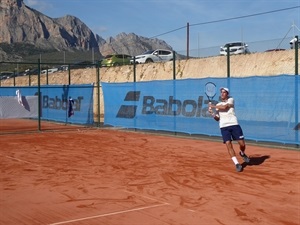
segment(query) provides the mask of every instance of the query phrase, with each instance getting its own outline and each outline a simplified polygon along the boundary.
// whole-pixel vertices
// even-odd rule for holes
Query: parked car
[[[156,50],[151,50],[147,51],[140,55],[135,56],[135,62],[136,64],[143,63],[162,62],[169,61],[173,60],[173,52],[170,50],[158,49]],[[135,63],[134,62],[133,58],[131,61],[131,64]]]
[[[24,75],[37,75],[38,73],[38,69],[29,69],[31,70],[26,70],[25,72],[26,74]]]
[[[50,68],[52,69],[48,69],[48,74],[54,73],[58,71],[60,69],[56,68]],[[47,74],[47,69],[43,70],[42,69],[41,74]]]
[[[4,71],[6,72],[2,72],[1,71],[0,76],[1,81],[2,79],[6,79],[10,78],[14,76],[14,72],[8,72]]]
[[[132,59],[132,56],[124,54],[110,54],[112,55],[107,55],[101,62],[101,66],[106,67],[115,66],[126,65],[130,64],[130,60]]]
[[[248,45],[246,43],[240,42],[233,42],[231,43],[227,43],[223,46],[220,47],[220,55],[227,55],[227,48],[229,45],[229,49],[230,55],[235,54],[246,54],[251,52],[248,49]]]

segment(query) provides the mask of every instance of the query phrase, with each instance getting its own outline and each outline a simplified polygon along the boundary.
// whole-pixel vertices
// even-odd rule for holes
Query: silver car
[[[173,60],[173,52],[170,50],[158,49],[156,50],[151,50],[147,51],[140,55],[135,56],[135,62],[136,64],[143,63],[162,62],[169,61]],[[131,61],[131,64],[135,63],[134,62],[133,58]]]
[[[246,43],[240,42],[233,42],[231,43],[226,43],[224,46],[220,47],[220,55],[227,55],[227,49],[229,46],[229,51],[230,55],[235,54],[246,54],[251,52],[248,49],[248,45]]]

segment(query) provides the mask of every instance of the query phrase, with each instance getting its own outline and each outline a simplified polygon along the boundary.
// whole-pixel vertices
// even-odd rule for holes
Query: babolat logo
[[[171,96],[170,95],[168,99],[156,99],[152,96],[144,96],[143,99],[143,103],[142,114],[150,114],[167,115],[171,116],[172,115],[181,115],[187,117],[200,117],[201,115],[203,96],[199,96],[197,101],[193,100],[185,100],[181,101],[176,99],[175,100],[173,96]]]
[[[198,96],[197,100],[190,99],[182,100],[175,99],[174,96],[171,96],[167,99],[157,99],[153,96],[143,96],[142,106],[141,110],[141,114],[155,114],[165,116],[172,116],[176,115],[177,116],[181,115],[185,117],[202,117],[200,116],[207,117],[207,107],[202,108],[203,100],[203,96]],[[117,115],[118,118],[133,118],[136,116],[137,108],[137,104],[132,104],[128,105],[121,105]],[[134,102],[138,102],[140,98],[140,91],[131,91],[126,94],[124,101],[129,102],[127,101]],[[206,100],[206,105],[208,102]]]
[[[67,110],[68,108],[69,101],[63,94],[61,98],[60,99],[57,95],[53,98],[52,98],[47,95],[43,95],[42,100],[42,107],[45,108],[53,109],[58,110]],[[80,111],[81,107],[82,99],[83,101],[83,96],[79,96],[75,99],[73,98],[74,101],[73,108],[74,111]]]
[[[136,114],[137,106],[135,105],[121,105],[121,106],[117,114],[117,117],[120,118],[134,118]],[[138,102],[140,98],[140,91],[129,91],[126,95],[124,101],[129,102]]]

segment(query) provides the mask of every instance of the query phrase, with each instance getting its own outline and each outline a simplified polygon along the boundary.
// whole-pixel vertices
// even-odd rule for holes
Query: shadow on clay
[[[260,164],[265,163],[263,162],[271,157],[268,155],[264,155],[262,156],[254,156],[250,157],[250,162],[248,163],[243,162],[243,164],[242,165],[244,169],[247,166],[251,166],[262,165]]]

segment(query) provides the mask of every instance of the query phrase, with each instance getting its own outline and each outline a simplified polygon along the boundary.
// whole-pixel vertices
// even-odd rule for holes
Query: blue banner
[[[87,84],[85,85],[44,85],[40,87],[40,104],[41,110],[41,119],[62,122],[82,124],[93,124],[93,84]],[[23,96],[31,96],[38,95],[38,89],[36,86],[26,87],[0,87],[0,96],[16,96],[16,91],[19,90]]]
[[[206,92],[206,86],[208,82],[214,83],[216,87],[216,94],[212,99],[213,103],[218,103],[220,94],[219,90],[221,86],[230,88],[230,95],[235,99],[235,110],[240,123],[244,131],[246,138],[256,140],[272,141],[286,143],[299,143],[299,131],[297,127],[299,123],[299,81],[298,76],[284,75],[266,77],[258,76],[243,78],[212,78],[154,81],[145,82],[113,83],[102,83],[102,88],[104,93],[105,117],[104,123],[108,125],[129,128],[160,130],[217,136],[220,136],[218,123],[213,120],[208,113],[208,98]]]

